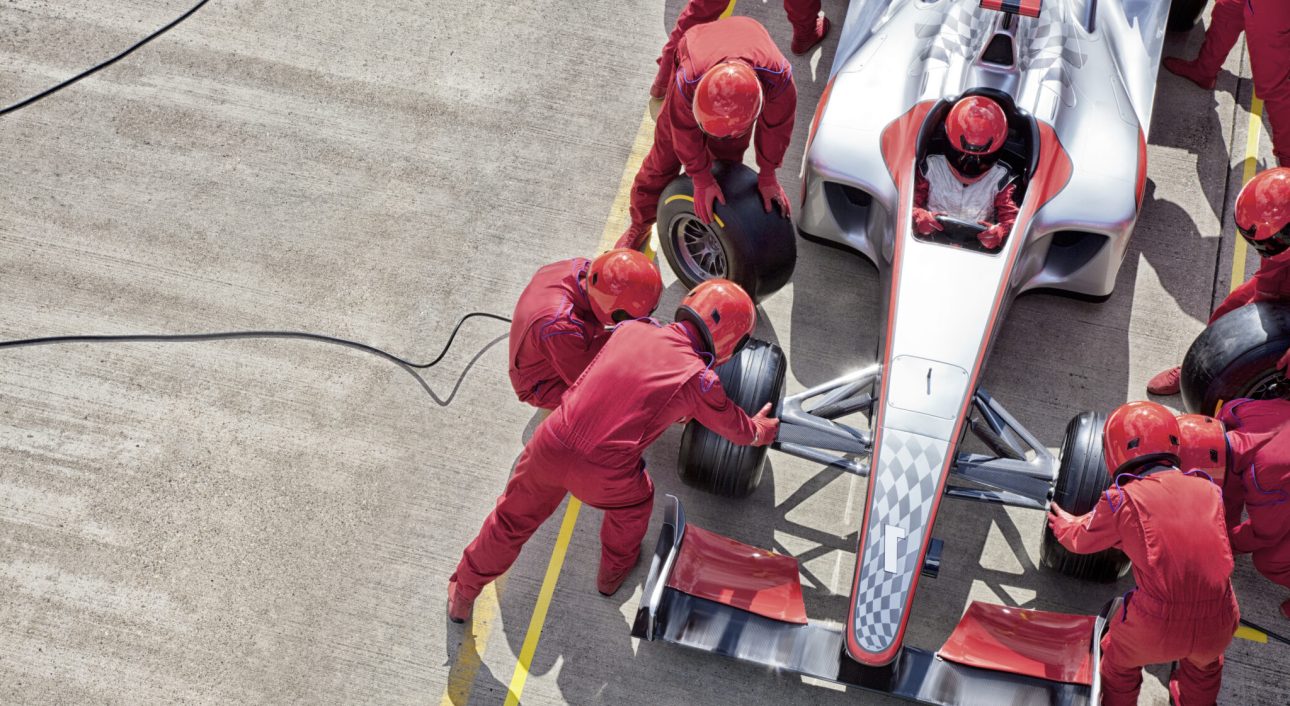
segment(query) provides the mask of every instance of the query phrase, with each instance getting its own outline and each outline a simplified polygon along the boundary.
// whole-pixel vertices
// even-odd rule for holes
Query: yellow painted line
[[[487,585],[476,599],[469,627],[449,672],[448,683],[440,700],[440,706],[462,706],[468,702],[476,678],[483,662],[483,653],[499,614],[498,594],[502,589],[507,576],[503,575],[496,581]]]
[[[1246,153],[1243,166],[1242,187],[1256,174],[1262,123],[1263,102],[1254,94],[1251,101],[1250,115],[1247,132]],[[1244,281],[1248,247],[1244,238],[1238,234],[1234,239],[1234,244],[1230,291],[1234,291]]]
[[[670,203],[677,200],[683,200],[693,203],[694,201],[693,197],[685,194],[677,194],[667,198],[664,202],[664,204]],[[724,228],[725,226],[724,221],[716,213],[712,213],[713,217],[719,227]]]
[[[582,502],[572,496],[567,506],[545,575],[508,690],[505,706],[514,706],[520,703],[532,660],[538,645],[546,617]],[[621,176],[618,190],[602,234],[598,250],[602,251],[610,248],[628,225],[631,184],[652,144],[654,125],[647,108],[644,112]],[[737,0],[731,0],[721,17],[728,17],[733,13]],[[652,249],[648,245],[644,251],[653,258]]]
[[[509,685],[505,706],[515,706],[519,703],[529,672],[529,667],[536,650],[543,628],[545,620],[582,503],[576,498],[570,497],[537,600],[521,649],[517,664]]]
[[[1268,643],[1268,638],[1267,634],[1243,625],[1234,632],[1234,637],[1263,644]]]

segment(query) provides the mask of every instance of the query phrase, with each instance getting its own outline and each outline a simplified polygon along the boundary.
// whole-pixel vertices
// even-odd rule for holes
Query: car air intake
[[[1004,66],[1013,66],[1015,57],[1011,35],[1000,33],[994,35],[985,49],[981,57],[982,62]]]

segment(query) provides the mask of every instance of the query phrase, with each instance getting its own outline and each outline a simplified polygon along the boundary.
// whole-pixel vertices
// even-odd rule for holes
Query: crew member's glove
[[[715,201],[725,205],[725,198],[719,186],[711,174],[705,173],[701,175],[692,175],[694,187],[694,207],[696,215],[704,224],[711,223]]]
[[[766,403],[751,420],[755,427],[755,434],[751,446],[764,446],[774,442],[777,436],[780,423],[779,419],[768,416],[772,408],[772,403]]]
[[[983,221],[979,221],[980,225],[988,227],[987,229],[978,234],[978,241],[985,247],[992,250],[998,249],[1003,244],[1008,232],[1001,224],[993,224]]]
[[[1290,378],[1290,350],[1287,350],[1286,354],[1281,358],[1277,364],[1277,369],[1279,369],[1285,377]]]
[[[1061,528],[1072,525],[1078,521],[1076,517],[1063,509],[1055,502],[1050,502],[1049,507],[1049,513],[1047,517],[1048,526],[1054,534],[1058,533]]]
[[[787,219],[790,215],[789,199],[779,183],[774,172],[761,172],[758,177],[758,189],[762,199],[764,208],[767,213],[771,212],[773,204],[778,205],[781,213]]]
[[[935,219],[936,214],[922,208],[916,207],[913,210],[913,219],[917,232],[922,235],[929,235],[935,231],[943,231],[943,227],[940,222]]]

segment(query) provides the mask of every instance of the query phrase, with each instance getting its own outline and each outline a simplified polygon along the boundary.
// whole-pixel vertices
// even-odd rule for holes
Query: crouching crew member
[[[747,293],[729,280],[711,280],[696,287],[680,302],[675,323],[664,326],[647,320],[622,323],[551,415],[540,424],[522,454],[507,485],[477,536],[468,546],[448,585],[448,617],[459,623],[469,616],[478,592],[510,567],[525,542],[556,509],[567,492],[605,513],[601,529],[602,554],[596,588],[604,595],[614,594],[637,563],[652,509],[653,485],[641,459],[645,449],[672,424],[690,417],[737,444],[766,445],[775,439],[779,421],[769,416],[769,403],[752,418],[727,397],[713,367],[730,359],[748,338],[755,324],[755,308]]]
[[[1172,412],[1153,402],[1133,402],[1120,407],[1107,418],[1103,440],[1105,459],[1114,481],[1092,512],[1075,518],[1055,504],[1050,505],[1049,525],[1060,543],[1074,553],[1092,553],[1115,547],[1129,556],[1137,586],[1125,596],[1123,610],[1113,619],[1102,643],[1103,706],[1136,705],[1143,666],[1177,661],[1169,680],[1170,695],[1176,705],[1214,704],[1220,688],[1224,652],[1238,625],[1239,611],[1230,581],[1234,563],[1224,523],[1220,489],[1201,473],[1185,474],[1176,468],[1180,460],[1180,428]]]
[[[658,269],[641,253],[630,250],[611,250],[592,260],[577,258],[556,262],[539,269],[521,295],[513,312],[509,341],[509,376],[519,400],[540,408],[553,409],[558,406],[564,394],[604,345],[614,324],[647,316],[656,308],[663,287]]]
[[[665,96],[670,82],[674,79],[676,63],[675,55],[678,44],[685,33],[694,26],[718,20],[729,4],[729,0],[690,0],[680,14],[658,60],[659,70],[650,91],[651,99],[662,100]],[[821,0],[784,0],[783,5],[794,30],[790,48],[794,54],[804,54],[824,39],[830,28],[829,20],[820,14]]]
[[[1235,206],[1235,224],[1239,233],[1263,258],[1253,276],[1230,293],[1211,314],[1208,323],[1212,324],[1227,313],[1251,303],[1290,300],[1290,167],[1280,167],[1267,170],[1254,176],[1239,192]],[[1178,393],[1180,388],[1181,367],[1174,367],[1158,374],[1149,381],[1147,391],[1152,394],[1169,395]]]
[[[1268,579],[1290,589],[1290,400],[1242,400],[1228,402],[1219,413],[1219,420],[1226,428],[1226,450],[1230,450],[1228,479],[1224,486],[1228,526],[1232,549],[1235,554],[1251,554],[1255,568]],[[1284,616],[1290,620],[1290,597],[1279,606]],[[1242,522],[1242,509],[1249,518]],[[1192,440],[1185,434],[1185,444]]]
[[[714,202],[725,203],[725,198],[711,171],[714,160],[741,161],[750,141],[754,143],[759,174],[757,186],[767,213],[775,203],[786,218],[789,214],[789,202],[776,177],[792,135],[797,98],[790,65],[759,23],[747,17],[733,17],[695,26],[681,38],[676,53],[676,72],[668,83],[667,93],[655,130],[654,143],[635,178],[630,195],[630,225],[615,247],[641,249],[646,245],[661,193],[683,168],[694,181],[694,212],[705,224],[711,220]]]

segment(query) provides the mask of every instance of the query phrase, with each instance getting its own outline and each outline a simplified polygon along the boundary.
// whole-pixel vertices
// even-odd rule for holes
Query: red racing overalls
[[[1157,467],[1156,471],[1141,477],[1125,477],[1106,492],[1092,512],[1078,517],[1051,515],[1050,524],[1059,542],[1073,553],[1092,553],[1117,546],[1130,558],[1137,587],[1126,596],[1123,610],[1113,621],[1102,643],[1103,706],[1136,705],[1144,665],[1178,661],[1170,679],[1170,692],[1178,706],[1214,704],[1220,687],[1224,652],[1238,625],[1239,611],[1230,581],[1234,561],[1224,525],[1221,490],[1205,477]]]
[[[1251,303],[1271,301],[1290,301],[1290,250],[1277,255],[1262,259],[1254,275],[1231,292],[1212,313],[1208,323],[1212,324],[1224,315],[1236,309]]]
[[[583,374],[565,394],[563,403],[541,423],[525,448],[510,479],[476,538],[468,545],[452,578],[461,596],[470,600],[511,566],[524,543],[558,507],[567,492],[606,513],[601,527],[602,567],[616,573],[636,563],[652,510],[653,486],[642,459],[643,451],[672,424],[690,417],[737,444],[751,444],[759,430],[750,417],[726,396],[719,380],[698,353],[697,333],[688,322],[659,326],[651,322],[635,321],[621,324]]]
[[[1218,416],[1226,428],[1229,447],[1229,480],[1224,489],[1229,533],[1233,552],[1238,554],[1250,553],[1257,570],[1273,582],[1290,589],[1290,400],[1252,400],[1244,399],[1226,403]],[[1242,508],[1249,518],[1241,522]]]
[[[781,165],[792,135],[797,98],[790,65],[759,22],[745,17],[733,17],[692,27],[681,39],[676,52],[676,71],[669,82],[665,100],[656,125],[653,145],[636,176],[630,193],[630,216],[633,225],[647,226],[655,222],[659,197],[683,167],[689,175],[710,170],[715,160],[741,161],[751,139],[754,144],[759,171],[775,171]],[[762,83],[764,104],[753,131],[740,137],[721,139],[708,138],[699,127],[692,106],[695,87],[706,71],[722,61],[740,59],[754,68]]]
[[[675,56],[678,45],[683,35],[694,26],[716,21],[730,4],[729,0],[690,0],[680,14],[657,61],[659,68],[650,91],[652,97],[661,99],[665,97],[668,85],[674,77],[676,64]],[[788,18],[794,29],[794,36],[810,36],[815,32],[817,17],[821,9],[821,0],[784,0],[783,5]]]
[[[553,263],[540,268],[520,296],[512,316],[509,341],[509,375],[513,388],[520,400],[540,408],[553,409],[559,405],[563,395],[600,350],[609,336],[608,330],[600,324],[592,312],[583,281],[591,263],[582,257]]]
[[[1216,0],[1200,53],[1196,60],[1198,74],[1209,77],[1216,76],[1242,31],[1246,32],[1247,44],[1256,94],[1262,99],[1270,123],[1274,154],[1281,166],[1290,166],[1290,3],[1285,0]]]

